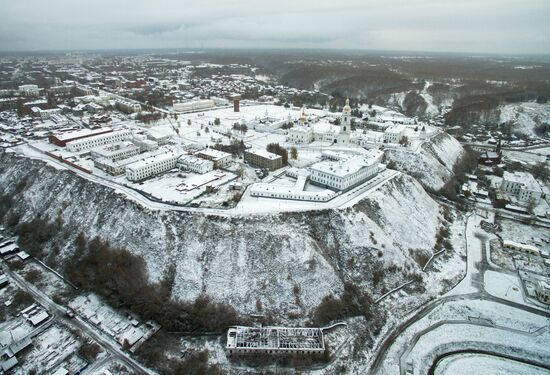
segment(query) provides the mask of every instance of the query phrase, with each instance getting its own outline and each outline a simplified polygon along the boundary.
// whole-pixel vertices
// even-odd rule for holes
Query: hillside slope
[[[444,132],[440,132],[432,138],[432,142],[425,142],[418,151],[400,149],[387,149],[385,152],[385,162],[391,164],[396,169],[415,177],[426,188],[432,190],[439,190],[453,176],[453,168],[456,163],[464,154],[464,149],[456,139]]]
[[[81,178],[70,172],[57,170],[41,162],[2,153],[0,157],[0,195],[13,198],[7,215],[19,215],[22,221],[29,221],[36,217],[48,218],[51,222],[61,222],[70,233],[56,258],[59,268],[74,250],[74,238],[81,231],[89,238],[97,236],[145,258],[151,280],[160,280],[171,266],[176,268],[172,297],[183,300],[192,300],[204,292],[216,300],[232,304],[239,312],[254,312],[256,300],[260,300],[265,308],[285,312],[300,310],[306,314],[327,295],[341,293],[344,282],[353,282],[372,295],[377,295],[407,280],[412,273],[419,272],[419,266],[409,255],[411,249],[420,249],[429,254],[434,246],[436,231],[441,220],[439,206],[425,192],[418,182],[406,175],[399,176],[350,209],[240,217],[211,216],[204,213],[150,211],[110,189]],[[373,271],[391,268],[381,282],[373,282]],[[441,152],[438,147],[445,147],[447,140],[432,150],[424,150],[425,155]],[[51,250],[46,247],[43,253],[48,254]],[[441,272],[441,277],[452,277]],[[453,160],[444,160],[448,165]]]

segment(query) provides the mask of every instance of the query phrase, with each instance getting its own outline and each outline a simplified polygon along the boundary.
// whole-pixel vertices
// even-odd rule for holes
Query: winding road
[[[445,319],[432,323],[427,328],[421,329],[414,326],[430,314],[437,308],[454,301],[461,301],[468,307],[468,301],[481,300],[509,307],[550,319],[550,311],[545,311],[533,306],[526,305],[496,297],[488,293],[485,289],[484,275],[486,270],[496,270],[487,260],[487,237],[480,232],[479,225],[482,218],[473,212],[468,218],[465,233],[467,256],[467,268],[465,277],[452,290],[442,297],[427,304],[413,315],[390,332],[381,343],[376,353],[369,372],[374,374],[385,373],[394,359],[387,356],[392,348],[399,358],[398,366],[400,374],[424,374],[423,370],[413,367],[410,355],[419,341],[442,326],[450,327],[456,325],[483,327],[487,329],[502,329],[517,333],[513,328],[499,327],[484,319],[475,319],[455,320]],[[550,326],[545,326],[533,333],[523,332],[523,334],[529,334],[535,337],[550,331]],[[403,343],[395,340],[406,332],[414,332],[412,338]],[[468,344],[464,343],[464,347],[459,350],[468,350]],[[536,365],[537,361],[532,360],[530,362]],[[499,353],[504,357],[508,353]]]

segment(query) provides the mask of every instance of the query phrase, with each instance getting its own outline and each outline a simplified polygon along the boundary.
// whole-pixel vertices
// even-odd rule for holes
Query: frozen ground
[[[435,375],[467,375],[478,374],[481,368],[484,375],[500,375],[504,374],[527,375],[548,375],[550,371],[533,366],[496,357],[480,354],[461,354],[446,358],[439,363],[435,370]]]
[[[520,280],[516,275],[510,274],[505,274],[501,272],[490,271],[486,271],[484,275],[485,279],[485,287],[487,292],[493,296],[511,301],[522,304],[525,303],[525,298],[523,294],[523,289]]]
[[[550,147],[544,147],[546,148],[531,149],[533,150],[518,151],[504,150],[503,155],[505,160],[516,161],[532,164],[543,162],[547,162],[547,155],[550,155]]]

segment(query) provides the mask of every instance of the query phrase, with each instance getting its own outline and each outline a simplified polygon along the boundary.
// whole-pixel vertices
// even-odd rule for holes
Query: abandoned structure
[[[252,354],[256,353],[279,354],[322,354],[325,350],[325,346],[322,332],[320,328],[297,328],[275,327],[255,327],[237,326],[229,329],[227,335],[226,354],[230,356],[234,354]]]

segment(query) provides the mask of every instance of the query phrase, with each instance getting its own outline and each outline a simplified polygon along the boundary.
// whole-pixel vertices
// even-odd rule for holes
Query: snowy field
[[[550,155],[550,147],[545,147],[547,148],[542,148],[523,151],[518,151],[504,150],[503,155],[505,160],[523,162],[529,164],[534,164],[542,162],[547,162],[547,155]]]
[[[505,274],[500,272],[490,271],[486,271],[484,274],[486,291],[493,296],[522,304],[526,303],[521,282],[517,276],[512,274]]]
[[[206,186],[220,187],[237,178],[235,174],[225,171],[215,170],[202,174],[173,172],[155,177],[139,183],[130,183],[126,182],[127,185],[144,192],[152,196],[165,201],[181,204],[189,202],[206,192]],[[227,198],[227,194],[220,198]]]
[[[526,364],[492,356],[477,354],[461,354],[446,358],[439,363],[435,370],[435,375],[466,375],[479,374],[480,369],[483,369],[483,375],[500,375],[504,374],[527,375],[548,375],[550,371]]]

